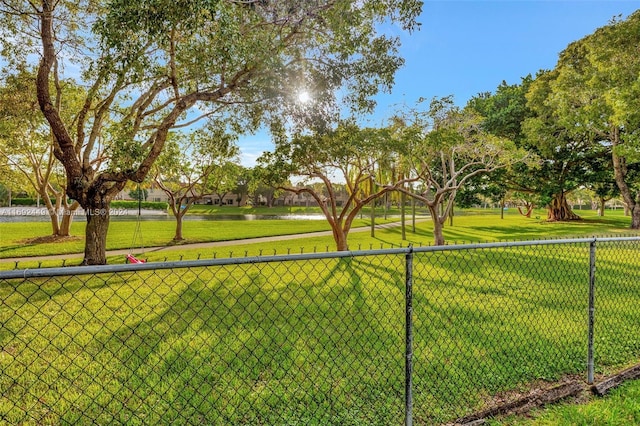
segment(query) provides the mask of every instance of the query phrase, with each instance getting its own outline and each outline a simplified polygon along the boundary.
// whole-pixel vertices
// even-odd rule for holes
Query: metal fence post
[[[405,322],[405,331],[406,335],[405,342],[405,426],[412,426],[413,422],[412,407],[413,403],[412,384],[413,367],[412,363],[413,349],[413,322],[412,318],[413,308],[413,293],[412,289],[413,285],[413,259],[414,255],[412,245],[409,245],[409,251],[406,255],[405,260],[406,273],[405,282],[406,295],[405,296],[405,311],[406,315]]]
[[[595,239],[590,242],[590,266],[589,279],[588,324],[588,337],[587,370],[587,383],[591,385],[594,381],[594,322],[595,300],[595,284],[596,262],[596,241]]]

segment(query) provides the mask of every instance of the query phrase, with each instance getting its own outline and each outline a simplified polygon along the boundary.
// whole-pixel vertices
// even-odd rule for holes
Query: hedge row
[[[141,201],[141,208],[146,209],[167,211],[168,207],[168,202],[157,202]],[[111,202],[110,207],[113,209],[117,208],[130,209],[138,209],[138,201],[129,201],[117,200]],[[11,201],[12,206],[37,206],[37,200],[32,198],[13,198]],[[44,206],[44,202],[41,200],[39,205]],[[55,199],[50,200],[55,206]]]
[[[38,203],[37,199],[29,198],[12,198],[11,201],[11,205],[14,206],[36,206],[39,204]],[[44,207],[45,204],[43,200],[40,200],[40,205]],[[55,199],[51,199],[51,203],[55,205],[56,201]]]
[[[117,200],[111,202],[110,207],[113,209],[117,208],[132,209],[138,209],[139,201],[131,201]],[[159,210],[167,211],[168,207],[168,202],[158,202],[142,201],[139,206],[144,209]]]

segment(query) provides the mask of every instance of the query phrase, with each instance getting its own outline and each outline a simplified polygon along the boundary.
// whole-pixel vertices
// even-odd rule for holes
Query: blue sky
[[[640,1],[579,1],[549,0],[531,1],[509,0],[492,1],[484,0],[448,0],[434,1],[426,0],[419,20],[422,24],[420,31],[401,34],[401,53],[406,62],[404,68],[398,72],[392,94],[382,94],[377,97],[378,106],[372,118],[373,123],[379,124],[392,114],[394,105],[405,102],[411,106],[420,96],[429,99],[435,96],[454,95],[457,104],[464,105],[470,97],[481,92],[492,91],[504,80],[510,84],[519,82],[522,77],[540,70],[553,68],[560,52],[571,42],[586,36],[618,15],[625,17],[640,7]],[[272,147],[268,135],[262,133],[241,138],[239,142],[242,152],[242,162],[250,167],[258,155]]]

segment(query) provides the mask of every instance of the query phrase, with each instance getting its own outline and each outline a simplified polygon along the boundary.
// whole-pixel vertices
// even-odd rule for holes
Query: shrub
[[[10,203],[14,206],[28,206],[35,205],[35,200],[34,200],[30,198],[13,198]]]
[[[140,207],[146,209],[159,210],[166,211],[168,208],[168,202],[157,202],[143,201],[140,203]],[[111,202],[110,207],[113,208],[136,209],[138,208],[139,202],[137,201],[131,201],[117,200]]]

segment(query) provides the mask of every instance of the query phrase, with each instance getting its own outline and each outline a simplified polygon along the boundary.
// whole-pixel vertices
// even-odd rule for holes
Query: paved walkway
[[[320,231],[307,233],[255,238],[235,240],[197,243],[166,246],[148,247],[143,248],[144,253],[171,251],[175,251],[185,249],[190,249],[223,247],[250,244],[255,244],[278,241],[292,240],[316,237],[328,236],[332,236],[332,231]],[[83,257],[83,253],[75,253],[71,254],[64,254],[45,256],[21,257],[8,258],[0,259],[0,263],[12,263],[24,261],[36,261],[59,260],[77,259]],[[107,256],[124,256],[129,253],[140,251],[136,249],[120,249],[118,250],[107,250]],[[401,222],[393,222],[385,224],[376,225],[376,229],[386,229],[401,226]],[[369,226],[350,229],[350,233],[366,232],[371,230]],[[427,221],[431,219],[420,218],[416,219],[416,223]],[[406,224],[410,227],[410,219]]]

